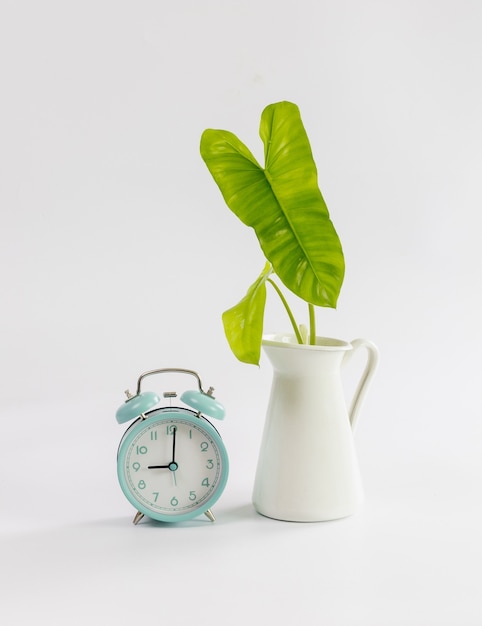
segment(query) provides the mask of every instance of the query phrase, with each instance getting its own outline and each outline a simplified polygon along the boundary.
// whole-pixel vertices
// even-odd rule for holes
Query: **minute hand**
[[[177,429],[178,428],[174,427],[173,432],[173,442],[172,455],[172,459],[171,464],[175,463],[175,457],[176,439],[176,435]]]

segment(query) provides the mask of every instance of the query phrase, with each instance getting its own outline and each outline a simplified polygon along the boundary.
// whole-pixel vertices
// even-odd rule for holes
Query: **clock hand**
[[[172,462],[167,465],[155,465],[147,466],[148,469],[169,469],[174,472],[178,469],[178,465],[176,462]]]
[[[175,462],[175,455],[176,439],[176,435],[177,429],[178,428],[174,427],[173,432],[173,439],[172,458],[172,462],[170,463],[174,464]]]
[[[177,462],[172,462],[167,465],[155,465],[147,466],[148,469],[169,469],[174,472],[178,469],[178,465]]]

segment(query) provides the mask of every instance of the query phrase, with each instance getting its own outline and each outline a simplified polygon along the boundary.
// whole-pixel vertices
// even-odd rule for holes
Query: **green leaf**
[[[262,338],[264,313],[266,298],[266,281],[271,271],[271,265],[267,263],[260,275],[248,290],[246,296],[236,305],[223,313],[222,318],[226,337],[233,353],[240,361],[250,364],[259,364]]]
[[[254,229],[266,258],[272,265],[275,272],[286,287],[308,303],[335,308],[344,277],[344,260],[342,248],[317,182],[317,172],[308,138],[297,106],[287,101],[267,106],[262,113],[260,131],[265,150],[265,170],[261,167],[246,146],[234,135],[228,131],[207,129],[201,137],[201,154],[230,209],[247,225]]]

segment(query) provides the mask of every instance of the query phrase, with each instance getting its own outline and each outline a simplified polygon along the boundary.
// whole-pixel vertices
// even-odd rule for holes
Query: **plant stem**
[[[309,326],[310,330],[309,341],[310,345],[316,345],[316,327],[315,312],[314,305],[308,302],[309,314]]]
[[[266,281],[272,285],[279,296],[283,304],[288,315],[293,328],[295,333],[296,338],[299,344],[302,344],[303,342],[302,338],[295,320],[290,308],[283,294],[279,288],[276,284],[272,279],[268,278]]]

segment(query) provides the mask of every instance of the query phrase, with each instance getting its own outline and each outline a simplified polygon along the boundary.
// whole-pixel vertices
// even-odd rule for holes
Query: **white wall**
[[[260,114],[266,104],[286,99],[299,105],[318,165],[320,185],[345,249],[347,272],[337,311],[318,311],[318,332],[348,339],[366,335],[379,345],[383,359],[360,424],[360,446],[369,473],[389,459],[438,458],[471,464],[481,432],[479,415],[480,287],[481,248],[478,243],[482,161],[481,4],[470,0],[337,1],[322,0],[116,1],[3,1],[0,11],[0,145],[1,269],[0,368],[2,421],[12,437],[19,437],[19,426],[9,419],[35,404],[70,433],[99,428],[113,451],[120,432],[113,418],[126,386],[133,386],[139,372],[154,367],[180,366],[196,368],[229,410],[225,426],[232,451],[235,480],[243,481],[241,445],[247,445],[249,472],[253,471],[270,377],[267,362],[259,370],[236,362],[224,339],[219,315],[241,297],[264,263],[255,238],[228,210],[199,155],[199,139],[206,126],[232,129],[261,159],[262,147],[257,134]],[[287,322],[272,297],[268,306],[267,328],[280,331]],[[38,412],[22,417],[22,434],[32,427],[45,446],[51,431],[37,427]],[[83,424],[62,413],[67,404],[89,407]]]

